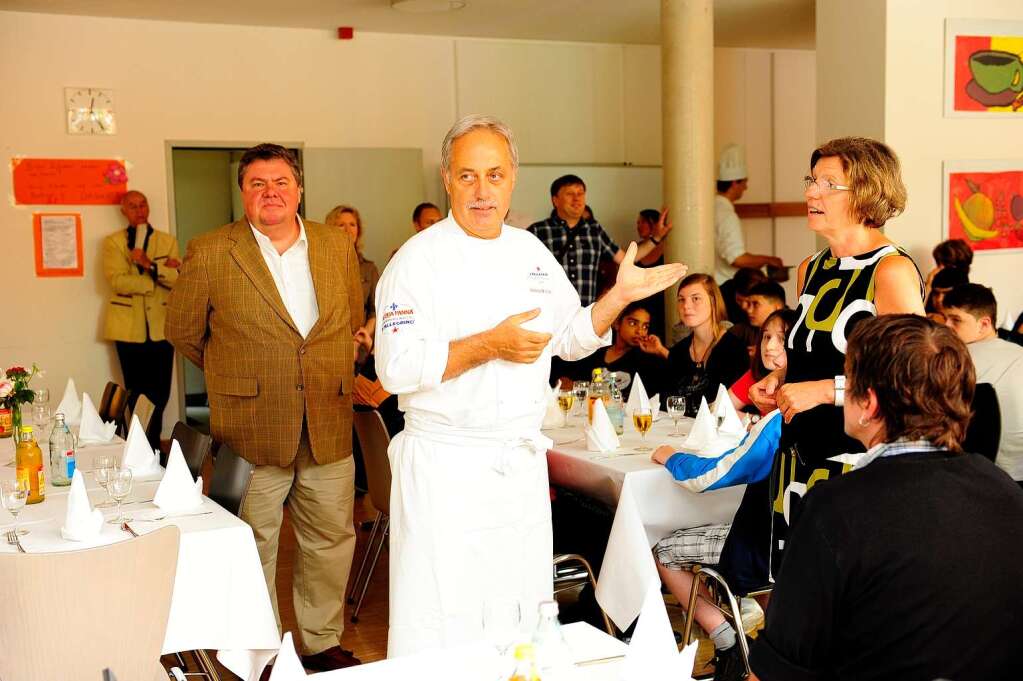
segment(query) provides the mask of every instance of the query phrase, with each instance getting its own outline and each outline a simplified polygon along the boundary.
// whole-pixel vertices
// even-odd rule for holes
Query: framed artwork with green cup
[[[945,87],[945,117],[1023,117],[1023,21],[1008,21],[961,19],[946,19]]]

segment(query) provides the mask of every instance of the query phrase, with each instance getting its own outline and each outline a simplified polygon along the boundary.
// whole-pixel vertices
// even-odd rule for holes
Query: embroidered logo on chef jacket
[[[382,331],[391,331],[391,333],[396,333],[404,326],[411,326],[415,324],[415,314],[414,309],[410,306],[393,303],[386,307],[382,319],[382,323],[381,327]]]
[[[549,273],[537,264],[534,269],[528,272],[529,291],[532,293],[545,294],[552,294],[551,289],[545,287],[549,277]]]

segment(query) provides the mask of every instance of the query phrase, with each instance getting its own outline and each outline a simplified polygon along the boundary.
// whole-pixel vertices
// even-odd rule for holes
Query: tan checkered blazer
[[[317,463],[331,463],[352,454],[353,334],[364,322],[359,264],[353,245],[344,231],[305,221],[311,271],[320,317],[305,339],[300,335],[284,305],[247,221],[243,219],[191,240],[168,304],[165,333],[177,350],[204,370],[211,410],[211,428],[214,438],[228,444],[247,460],[257,465],[289,465],[296,456],[304,415],[307,420],[312,454]]]

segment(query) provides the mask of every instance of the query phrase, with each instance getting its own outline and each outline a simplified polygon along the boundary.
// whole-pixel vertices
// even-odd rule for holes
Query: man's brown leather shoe
[[[343,649],[338,645],[323,651],[312,655],[305,655],[301,657],[303,666],[309,670],[317,672],[328,671],[360,665],[361,661],[353,655],[352,651]]]

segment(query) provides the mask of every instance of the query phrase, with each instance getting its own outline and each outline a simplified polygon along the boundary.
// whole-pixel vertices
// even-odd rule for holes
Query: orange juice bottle
[[[45,497],[45,475],[41,450],[35,439],[32,426],[23,426],[16,450],[16,472],[17,478],[27,484],[29,489],[28,504],[35,504],[43,501]]]

